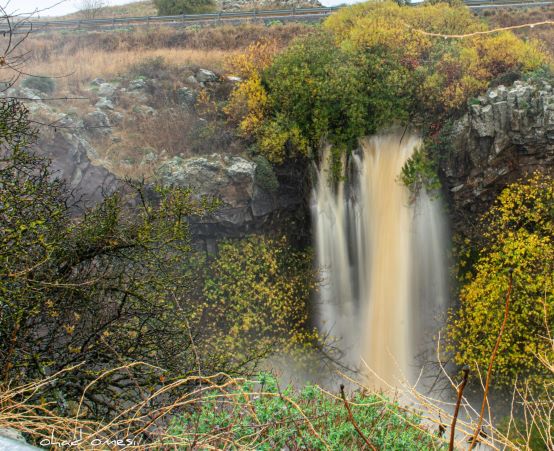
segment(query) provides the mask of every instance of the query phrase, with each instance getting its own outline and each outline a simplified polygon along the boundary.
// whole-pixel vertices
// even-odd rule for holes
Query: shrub
[[[146,58],[140,61],[132,66],[129,71],[132,75],[154,79],[162,79],[167,78],[168,66],[165,58],[161,56]]]
[[[350,8],[345,8],[329,18],[324,26],[332,31],[341,46],[365,52],[385,51],[386,55],[412,71],[411,81],[417,87],[415,101],[411,108],[421,110],[423,106],[429,113],[438,114],[463,107],[469,97],[475,96],[486,88],[491,80],[508,71],[530,71],[547,62],[547,57],[534,42],[525,42],[510,32],[482,35],[461,40],[433,37],[413,30],[447,34],[461,34],[484,30],[486,26],[462,4],[449,5],[445,3],[428,4],[415,8],[399,6],[391,2],[374,3],[370,2]]]
[[[233,73],[245,79],[233,90],[224,111],[227,115],[231,123],[236,124],[242,137],[249,139],[255,138],[261,127],[269,107],[269,99],[266,91],[262,84],[261,72],[271,64],[277,51],[277,44],[275,40],[262,40],[249,45],[245,52],[232,59],[228,62],[228,68]]]
[[[478,35],[464,39],[446,39],[425,33],[461,34],[485,30],[485,25],[462,4],[424,4],[417,7],[403,7],[391,1],[364,3],[341,9],[326,20],[322,31],[297,40],[285,51],[274,58],[272,64],[246,73],[247,80],[238,88],[234,104],[240,107],[233,110],[233,121],[239,125],[242,135],[256,140],[260,150],[271,162],[278,162],[287,157],[308,154],[310,149],[319,149],[323,140],[347,150],[357,147],[357,139],[381,128],[409,121],[417,117],[419,124],[440,123],[466,105],[467,100],[485,90],[491,81],[507,73],[526,73],[548,64],[548,59],[534,42],[525,42],[509,32]],[[288,130],[294,130],[294,138]]]
[[[429,193],[435,193],[440,187],[440,181],[438,177],[436,165],[429,155],[424,147],[420,147],[414,151],[412,155],[402,167],[400,178],[403,184],[409,188],[413,196],[417,195],[421,189],[425,189]]]
[[[31,76],[23,80],[22,85],[23,87],[35,90],[45,94],[52,94],[55,90],[55,82],[52,78],[44,77]]]
[[[341,399],[313,385],[307,385],[298,390],[291,387],[280,388],[275,377],[268,374],[260,374],[256,383],[227,384],[228,389],[207,391],[200,396],[196,407],[174,420],[169,431],[184,450],[195,445],[209,450],[218,448],[270,450],[277,449],[343,450],[363,449],[367,446],[356,430]],[[355,423],[376,449],[397,450],[418,450],[443,449],[441,441],[422,425],[419,418],[402,407],[378,394],[356,391],[350,401],[350,407]]]
[[[158,9],[158,15],[175,15],[191,13],[203,13],[210,12],[216,9],[216,4],[214,0],[154,0],[154,4]]]
[[[245,353],[253,352],[257,355],[273,354],[282,351],[291,351],[298,347],[303,347],[316,339],[316,332],[308,326],[308,307],[311,291],[315,283],[310,253],[293,250],[284,239],[275,240],[254,236],[244,240],[220,244],[218,257],[213,262],[204,289],[206,305],[203,313],[207,332],[214,337],[214,346],[223,347],[229,354],[229,358],[233,361],[241,360]]]
[[[513,286],[510,311],[494,367],[494,380],[499,384],[511,385],[516,379],[521,381],[527,378],[532,382],[540,382],[551,376],[548,369],[542,366],[539,360],[552,361],[554,357],[551,341],[545,338],[550,337],[549,328],[554,322],[554,281],[552,277],[552,266],[554,262],[554,249],[552,241],[554,234],[554,184],[551,177],[536,172],[527,182],[521,181],[508,186],[500,195],[495,204],[481,221],[486,242],[480,251],[473,273],[469,272],[464,275],[465,284],[461,290],[461,304],[457,315],[453,316],[449,325],[449,348],[454,354],[455,362],[461,365],[477,365],[482,369],[487,367],[502,321],[510,271],[513,271]]]
[[[79,363],[69,379],[56,378],[56,384],[43,384],[26,399],[66,415],[80,397],[85,386],[105,370],[127,364],[133,367],[122,376],[111,370],[101,382],[86,390],[83,406],[89,417],[110,418],[123,406],[129,406],[160,385],[160,366],[165,377],[173,378],[201,373],[233,372],[258,362],[260,348],[244,346],[246,338],[257,333],[254,327],[263,320],[267,326],[259,332],[282,331],[285,321],[302,322],[305,305],[298,301],[307,299],[301,268],[310,269],[309,260],[282,247],[243,245],[238,256],[229,249],[214,267],[217,272],[206,291],[209,301],[222,308],[212,317],[225,320],[205,326],[201,313],[204,307],[201,296],[206,269],[204,256],[200,256],[192,249],[188,218],[215,211],[217,202],[194,194],[191,190],[177,187],[147,187],[139,182],[123,188],[78,217],[67,205],[76,205],[71,193],[49,170],[48,161],[38,156],[28,148],[36,137],[31,129],[26,110],[21,104],[3,100],[0,106],[0,245],[0,391],[9,386],[28,383]],[[231,338],[240,334],[241,353],[229,354],[229,339],[221,330],[232,330]],[[301,337],[300,329],[288,329],[282,338]],[[199,363],[194,354],[196,347],[209,350]],[[230,289],[230,301],[217,298]],[[273,324],[273,316],[262,316],[268,311],[278,317]],[[134,362],[144,362],[144,366],[133,368]],[[249,271],[241,272],[241,265],[246,265]]]

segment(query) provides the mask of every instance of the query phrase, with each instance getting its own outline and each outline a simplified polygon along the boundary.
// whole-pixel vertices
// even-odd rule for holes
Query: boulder
[[[119,125],[123,122],[124,118],[125,117],[123,113],[115,111],[112,111],[109,116],[109,121],[111,125],[115,126]]]
[[[106,80],[102,78],[95,78],[89,83],[93,86],[99,86],[104,83],[106,83]]]
[[[200,69],[195,73],[195,78],[198,82],[203,83],[210,82],[214,82],[218,81],[218,76],[213,72],[209,70],[205,69]]]
[[[128,89],[131,90],[140,90],[146,88],[147,84],[145,80],[141,78],[137,78],[129,82]]]
[[[197,92],[189,87],[182,87],[177,90],[177,94],[178,100],[180,105],[188,108],[193,106],[196,102],[197,96]]]
[[[191,187],[196,194],[213,196],[220,199],[222,204],[212,216],[191,221],[191,230],[196,239],[205,243],[208,248],[210,243],[229,237],[241,237],[256,232],[269,231],[273,233],[286,227],[291,234],[309,234],[309,222],[303,215],[307,214],[302,193],[304,184],[298,182],[299,178],[296,168],[284,167],[279,190],[273,193],[266,192],[256,181],[256,163],[243,157],[220,154],[214,154],[207,156],[186,158],[175,156],[161,164],[156,171],[158,177],[163,183]]]
[[[158,169],[158,174],[164,183],[194,188],[198,194],[215,196],[221,199],[225,207],[235,209],[244,209],[244,216],[248,215],[249,206],[253,193],[256,164],[241,157],[216,154],[204,157],[194,157],[185,159],[178,156],[172,158],[161,165]]]
[[[147,105],[136,105],[133,109],[133,113],[143,116],[153,116],[157,114],[157,111],[153,108]]]
[[[194,157],[186,159],[178,156],[172,158],[160,166],[157,171],[163,183],[184,186],[193,188],[197,194],[217,197],[222,201],[222,205],[210,220],[226,222],[234,225],[238,225],[253,221],[253,215],[251,209],[251,204],[254,192],[254,181],[256,164],[241,157],[216,154],[204,157]]]
[[[99,97],[103,97],[110,98],[114,96],[116,90],[116,86],[114,84],[108,83],[103,83],[99,85],[97,93]]]
[[[152,164],[156,162],[158,160],[158,156],[156,152],[154,150],[150,150],[144,155],[140,163],[142,165]]]
[[[89,113],[84,117],[83,122],[85,130],[92,136],[96,137],[109,135],[111,132],[111,126],[110,121],[107,114],[100,110],[96,110],[96,111]]]
[[[193,75],[191,75],[187,77],[186,80],[187,83],[195,85],[199,84],[199,82],[195,76]]]
[[[104,109],[113,110],[114,106],[113,102],[109,99],[105,97],[101,97],[94,106],[99,109]]]

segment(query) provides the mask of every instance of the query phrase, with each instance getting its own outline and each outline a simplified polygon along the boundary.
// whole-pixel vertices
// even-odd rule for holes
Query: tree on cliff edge
[[[215,0],[154,0],[155,5],[158,9],[158,15],[174,15],[190,13],[203,13],[213,11],[215,10],[217,6]]]

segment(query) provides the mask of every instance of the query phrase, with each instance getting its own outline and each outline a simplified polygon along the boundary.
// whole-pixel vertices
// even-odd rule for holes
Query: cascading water
[[[320,331],[340,340],[338,346],[345,353],[345,363],[358,366],[363,360],[374,374],[388,383],[398,385],[400,379],[411,379],[418,368],[416,356],[425,348],[424,343],[432,337],[436,325],[435,320],[445,309],[447,300],[446,279],[446,239],[440,204],[422,191],[415,201],[411,201],[409,190],[398,180],[402,167],[421,142],[415,135],[404,136],[394,133],[365,139],[361,144],[361,149],[343,164],[347,182],[341,181],[334,183],[330,168],[330,148],[324,151],[313,196],[312,208],[318,265],[322,273],[322,283],[316,313]]]

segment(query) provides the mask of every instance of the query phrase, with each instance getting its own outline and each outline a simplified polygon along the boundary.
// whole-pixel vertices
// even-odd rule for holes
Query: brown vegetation
[[[184,85],[196,91],[200,88],[186,81],[199,68],[207,68],[219,74],[234,70],[231,62],[239,57],[249,45],[263,37],[269,37],[277,48],[282,48],[297,36],[310,33],[314,27],[300,24],[279,25],[267,27],[260,24],[246,24],[239,26],[226,26],[198,29],[175,29],[163,27],[87,34],[59,33],[32,35],[23,44],[28,52],[30,72],[35,75],[55,77],[55,91],[53,97],[84,97],[65,101],[63,111],[72,111],[81,117],[93,110],[92,106],[98,101],[98,95],[90,82],[97,78],[118,82],[120,87],[126,87],[126,81],[141,76],[154,80],[148,87],[145,100],[134,99],[131,95],[121,95],[117,100],[117,111],[124,114],[125,119],[112,129],[111,137],[93,139],[99,162],[120,176],[150,176],[156,163],[144,164],[143,157],[152,150],[160,158],[182,155],[201,154],[223,145],[231,154],[236,151],[229,127],[221,113],[222,102],[227,98],[230,90],[229,83],[217,83],[205,92],[212,112],[199,107],[192,111],[181,108],[175,93]],[[53,112],[43,111],[34,114],[47,124],[55,119],[57,112],[55,107]],[[140,103],[156,109],[156,114],[142,114],[136,111]]]
[[[497,9],[490,11],[486,11],[484,15],[491,28],[504,27],[516,25],[532,23],[554,19],[554,6],[550,5],[544,7],[523,9],[519,8],[511,9]],[[531,28],[526,28],[513,31],[518,35],[527,39],[536,39],[540,41],[544,49],[554,56],[554,27],[550,26],[538,26]]]
[[[57,84],[62,91],[78,92],[82,85],[97,77],[112,78],[125,73],[133,65],[144,59],[155,57],[162,57],[173,66],[196,65],[218,71],[224,70],[225,60],[239,54],[243,49],[263,36],[273,40],[282,48],[297,36],[308,34],[314,29],[310,26],[299,24],[290,24],[267,27],[259,24],[248,24],[240,26],[225,26],[201,29],[182,29],[160,28],[142,29],[126,32],[111,32],[80,34],[66,34],[56,33],[34,36],[25,42],[26,48],[30,53],[30,64],[33,74],[62,77]]]

